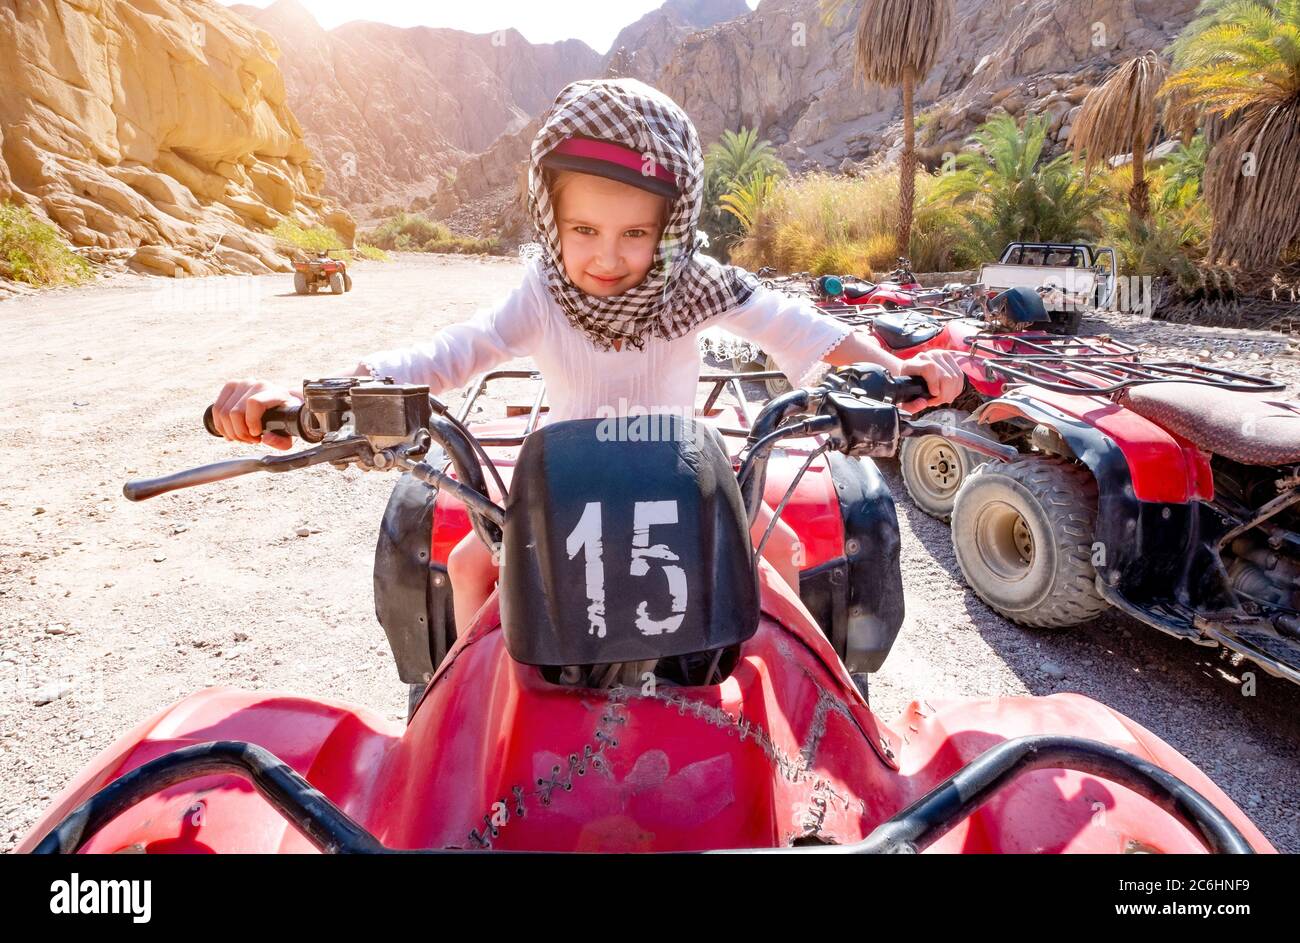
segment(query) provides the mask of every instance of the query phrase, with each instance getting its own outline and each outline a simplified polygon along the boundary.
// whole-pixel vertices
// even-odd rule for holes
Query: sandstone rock
[[[819,0],[764,0],[753,12],[685,37],[654,83],[689,111],[706,145],[727,129],[756,125],[764,137],[781,144],[777,151],[794,170],[806,159],[832,169],[846,156],[857,160],[889,149],[899,126],[900,92],[896,89],[864,88],[853,77],[853,44],[857,5],[846,5],[829,26],[822,23]],[[1150,47],[1162,48],[1192,19],[1198,0],[1169,0],[1160,4],[1105,0],[1083,5],[1060,0],[957,0],[954,24],[937,66],[918,88],[917,113],[941,106],[958,121],[953,127],[944,124],[937,140],[963,140],[998,104],[1013,114],[1042,111],[1048,97],[1076,104],[1113,65]],[[1094,46],[1097,22],[1105,23],[1106,44]],[[794,44],[801,26],[807,41]]]
[[[55,4],[0,0],[0,198],[24,203],[62,229],[73,245],[100,251],[128,250],[131,268],[160,275],[282,270],[287,266],[261,231],[288,217],[307,227],[328,219],[342,232],[352,225],[335,209],[326,207],[319,194],[321,173],[287,104],[274,41],[213,0],[82,0]],[[215,254],[212,249],[233,236],[235,245]]]

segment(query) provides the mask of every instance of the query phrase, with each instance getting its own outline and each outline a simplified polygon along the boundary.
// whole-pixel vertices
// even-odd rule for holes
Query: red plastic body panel
[[[1181,503],[1196,500],[1212,501],[1214,493],[1213,478],[1208,455],[1190,442],[1102,396],[1069,395],[1022,384],[1020,390],[1031,391],[1034,399],[1098,429],[1117,443],[1128,461],[1136,497],[1142,501]],[[972,338],[982,331],[978,321],[956,319],[947,321],[939,335],[919,345],[894,352],[899,358],[908,359],[923,351],[939,349],[962,353],[969,351]],[[986,399],[1000,398],[1007,384],[1001,377],[988,378],[978,356],[964,356],[959,359],[972,387]],[[986,406],[980,420],[989,424],[1023,414],[1011,403],[993,402]],[[1050,341],[1056,336],[1039,332],[1025,332],[983,341],[996,350],[1010,350],[1017,337]]]
[[[1217,804],[1260,852],[1272,850],[1258,830],[1201,772],[1141,726],[1078,694],[946,703],[914,702],[891,731],[874,718],[793,596],[764,568],[764,618],[729,680],[708,688],[622,688],[607,692],[553,686],[506,655],[494,598],[446,659],[406,731],[363,710],[328,701],[218,689],[200,692],[140,726],[99,757],[59,798],[18,848],[28,851],[54,823],[104,783],[174,747],[217,739],[251,740],[281,757],[389,847],[593,851],[656,851],[783,846],[798,838],[853,842],[997,742],[1026,734],[1066,732],[1107,742],[1160,764]],[[932,847],[932,852],[1117,852],[1139,848],[1192,853],[1202,850],[1195,838],[1157,806],[1124,788],[1093,776],[1049,770],[1024,775]],[[301,852],[313,849],[245,783],[234,777],[213,776],[173,786],[123,813],[88,842],[85,852]]]
[[[1213,500],[1213,478],[1208,455],[1191,443],[1155,424],[1134,412],[1105,398],[1064,394],[1035,388],[1027,388],[1033,390],[1033,399],[1094,427],[1117,443],[1124,453],[1132,479],[1135,498],[1142,501],[1173,503]],[[987,404],[980,416],[980,422],[991,423],[1023,414],[1014,403],[997,400]]]

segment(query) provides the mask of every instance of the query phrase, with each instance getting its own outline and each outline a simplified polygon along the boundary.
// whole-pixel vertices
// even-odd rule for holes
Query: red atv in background
[[[896,269],[879,283],[851,276],[823,275],[811,280],[812,294],[818,306],[837,314],[852,314],[853,307],[876,306],[888,311],[904,308],[939,306],[952,299],[953,285],[938,289],[922,287],[911,270],[911,261],[899,256]]]
[[[305,384],[305,408],[269,414],[265,422],[319,443],[303,452],[224,462],[125,487],[133,500],[257,470],[282,471],[324,463],[406,470],[412,478],[464,502],[470,528],[502,556],[499,588],[441,658],[405,730],[359,707],[284,694],[207,689],[148,719],[95,759],[60,795],[18,850],[39,852],[379,852],[391,850],[679,851],[765,849],[805,852],[1270,852],[1268,841],[1202,772],[1140,725],[1080,695],[913,703],[892,726],[875,717],[827,633],[766,561],[756,561],[748,530],[771,474],[797,493],[803,469],[831,490],[827,459],[891,454],[901,437],[922,430],[882,400],[918,396],[914,381],[846,369],[819,388],[791,391],[757,415],[738,455],[730,458],[704,420],[654,415],[656,435],[611,434],[599,419],[470,430],[421,387],[347,378]],[[888,615],[862,611],[848,646],[889,643]],[[839,497],[825,491],[823,521],[840,520]],[[846,556],[879,552],[845,543]],[[1004,451],[971,435],[966,445]]]
[[[980,431],[1018,449],[1017,461],[990,464],[949,436],[934,434],[905,439],[899,457],[903,480],[918,508],[951,524],[955,552],[966,581],[990,607],[1023,626],[1062,628],[1084,623],[1112,606],[1156,628],[1200,645],[1228,647],[1275,675],[1300,684],[1300,404],[1281,399],[1281,383],[1200,364],[1143,358],[1140,350],[1106,336],[1066,338],[967,319],[941,321],[912,314],[904,325],[875,324],[902,358],[936,347],[962,354],[968,390],[952,407],[923,414],[949,430]],[[1035,296],[1027,289],[1014,289],[1025,300]]]
[[[911,272],[909,260],[899,257],[897,269],[884,282],[874,283],[849,276],[824,275],[813,277],[807,271],[779,277],[772,267],[762,267],[756,274],[766,287],[809,300],[823,312],[856,328],[872,330],[874,322],[881,316],[895,317],[892,312],[916,309],[934,317],[958,317],[975,309],[978,286],[951,284],[939,289],[923,289]],[[729,363],[734,372],[762,372],[773,376],[763,382],[768,396],[778,396],[792,389],[789,379],[779,372],[773,358],[750,343],[717,329],[705,330],[701,340],[701,352]]]
[[[352,289],[352,278],[348,272],[344,261],[331,258],[327,253],[322,251],[309,261],[294,261],[294,287],[297,294],[314,294],[327,285],[332,294],[341,294]]]

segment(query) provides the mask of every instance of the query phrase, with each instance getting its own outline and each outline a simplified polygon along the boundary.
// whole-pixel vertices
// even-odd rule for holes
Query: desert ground
[[[249,477],[132,504],[121,497],[123,481],[260,451],[207,436],[199,417],[228,377],[264,377],[297,386],[303,379],[349,372],[360,354],[425,338],[508,292],[523,271],[512,257],[402,256],[390,263],[357,265],[354,292],[341,297],[293,295],[289,275],[171,280],[119,276],[88,288],[50,291],[0,302],[4,458],[0,478],[0,849],[11,849],[73,775],[118,735],[187,693],[212,685],[310,693],[357,702],[396,720],[405,717],[406,689],[398,680],[372,605],[372,550],[393,476],[324,467],[286,475]],[[979,697],[1081,692],[1133,717],[1206,770],[1281,850],[1300,853],[1300,688],[1257,671],[1254,693],[1247,697],[1240,676],[1253,667],[1235,663],[1222,652],[1182,643],[1116,613],[1066,632],[1034,632],[1012,625],[987,609],[961,582],[946,526],[923,515],[908,500],[892,463],[884,463],[898,503],[909,614],[897,644],[872,684],[872,708],[890,721],[914,698]],[[1255,332],[1169,327],[1138,316],[1111,314],[1085,320],[1084,332],[1107,332],[1186,358],[1208,349],[1213,359],[1285,378],[1293,396],[1300,390],[1300,362],[1285,337]]]

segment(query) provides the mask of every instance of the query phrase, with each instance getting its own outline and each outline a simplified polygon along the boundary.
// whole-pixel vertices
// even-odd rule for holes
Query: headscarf
[[[572,325],[586,334],[599,349],[609,349],[615,339],[640,350],[647,336],[672,339],[690,332],[698,325],[745,302],[759,283],[756,277],[742,268],[723,264],[701,252],[708,240],[697,228],[703,197],[703,157],[696,129],[684,111],[663,93],[633,78],[578,80],[565,87],[544,116],[531,148],[528,203],[540,245],[537,255],[548,288]],[[674,175],[679,196],[673,201],[650,268],[643,282],[617,296],[594,297],[573,284],[564,269],[552,203],[542,173],[542,158],[560,143],[575,136],[613,142],[631,149]]]

